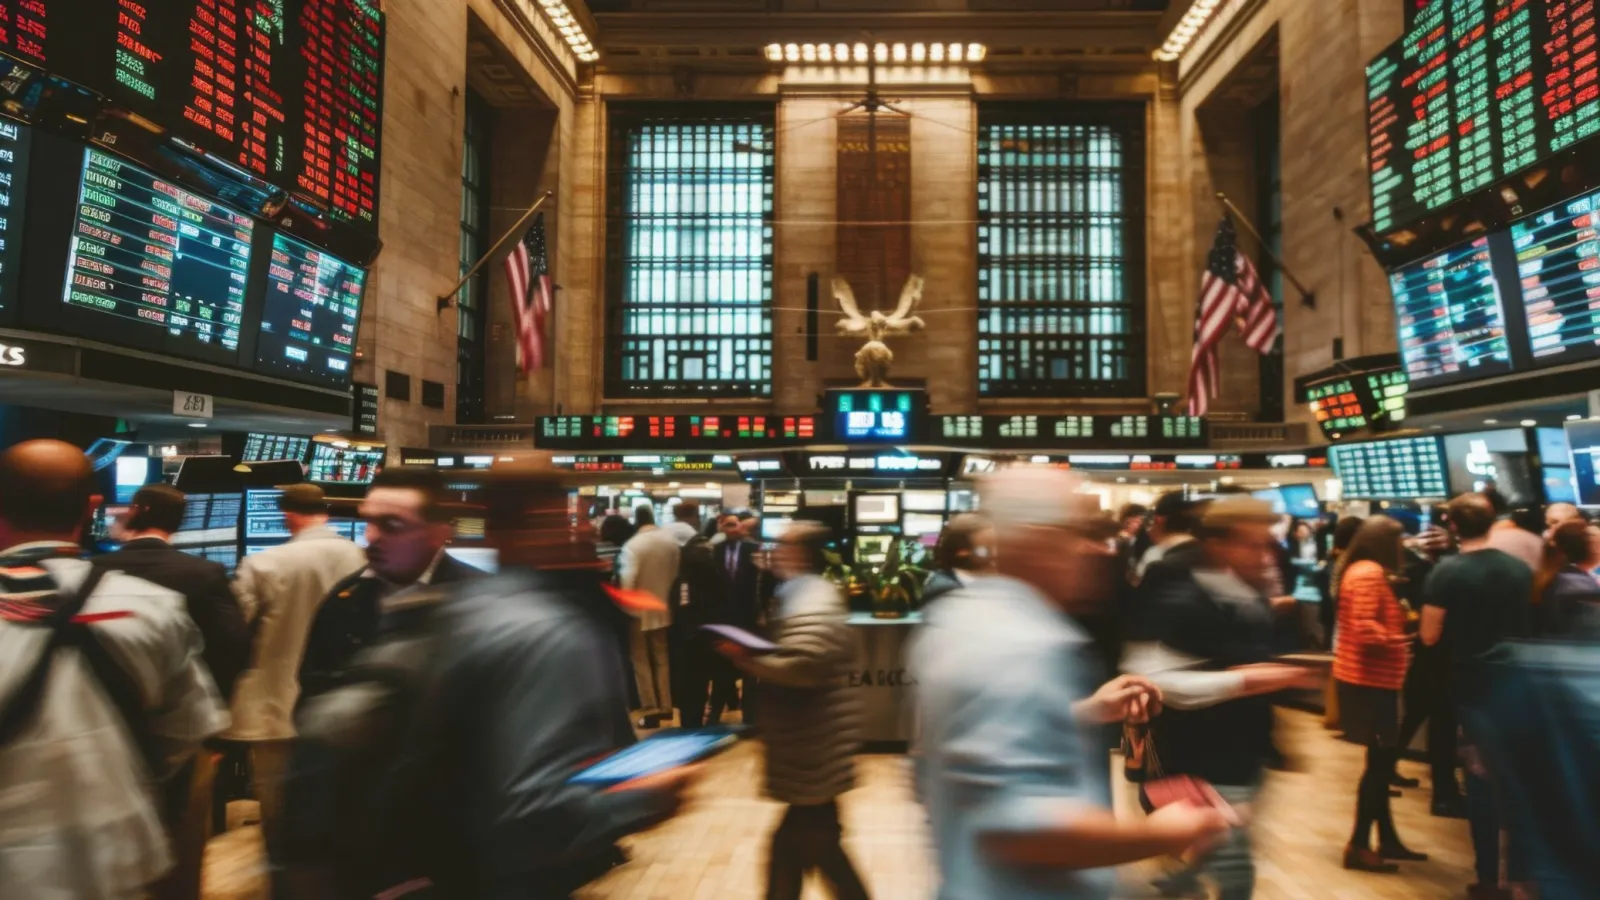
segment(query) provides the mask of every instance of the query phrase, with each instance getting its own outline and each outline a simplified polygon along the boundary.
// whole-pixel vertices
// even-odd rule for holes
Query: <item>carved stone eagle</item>
[[[911,275],[903,288],[895,311],[889,317],[875,310],[868,315],[862,315],[848,282],[836,276],[832,280],[833,293],[844,315],[836,324],[836,330],[842,335],[867,337],[867,342],[858,351],[855,357],[856,372],[863,379],[861,387],[887,387],[890,367],[895,356],[884,342],[885,337],[904,335],[925,328],[924,320],[912,313],[921,298],[924,280],[916,275]]]

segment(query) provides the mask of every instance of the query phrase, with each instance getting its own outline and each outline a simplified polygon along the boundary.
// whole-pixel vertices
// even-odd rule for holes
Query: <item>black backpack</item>
[[[38,622],[38,627],[51,629],[51,638],[25,681],[10,697],[0,701],[0,746],[7,744],[37,715],[56,652],[69,646],[77,649],[124,722],[152,778],[161,778],[165,764],[149,743],[148,731],[142,724],[142,704],[139,688],[103,646],[88,624],[74,621],[109,570],[91,563],[91,569],[74,593],[58,592],[59,603],[50,614]],[[157,796],[151,799],[158,811],[163,808]]]
[[[275,865],[280,865],[295,900],[384,896],[429,897],[428,876],[449,867],[439,856],[454,838],[452,793],[441,774],[452,772],[450,732],[432,663],[441,640],[443,588],[417,594],[400,609],[387,613],[385,632],[324,681],[317,694],[303,698],[295,714],[297,731],[285,777],[283,825]]]

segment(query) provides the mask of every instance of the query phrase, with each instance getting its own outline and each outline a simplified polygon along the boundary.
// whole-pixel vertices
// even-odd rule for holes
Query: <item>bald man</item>
[[[1582,518],[1578,507],[1570,503],[1559,502],[1551,504],[1546,508],[1544,518],[1546,529],[1546,538],[1558,525],[1570,520]]]
[[[160,815],[168,804],[160,793],[205,740],[228,726],[228,714],[201,659],[201,640],[179,594],[83,560],[79,542],[94,506],[92,466],[79,449],[59,441],[29,441],[0,453],[0,599],[0,765],[0,883],[19,896],[143,897],[175,864]],[[77,652],[55,655],[56,648],[70,644]]]

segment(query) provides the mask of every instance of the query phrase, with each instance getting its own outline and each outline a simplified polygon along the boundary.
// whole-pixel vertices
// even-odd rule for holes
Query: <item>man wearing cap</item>
[[[1144,678],[1123,676],[1101,686],[1095,674],[1102,668],[1089,637],[1074,618],[1092,612],[1112,594],[1117,576],[1113,524],[1098,513],[1098,501],[1079,492],[1080,482],[1061,471],[1017,468],[987,478],[980,487],[981,507],[994,524],[998,547],[996,576],[972,581],[930,607],[910,650],[909,667],[916,680],[920,735],[917,754],[919,791],[931,816],[946,897],[1099,900],[1112,896],[1113,865],[1182,852],[1222,833],[1228,825],[1222,812],[1176,803],[1136,821],[1118,821],[1108,806],[1109,761],[1099,735],[1100,725],[1148,715],[1159,707],[1160,693]]]
[[[1317,684],[1303,668],[1272,663],[1274,603],[1267,598],[1275,564],[1273,526],[1279,518],[1269,504],[1244,494],[1216,499],[1204,510],[1199,532],[1201,559],[1186,576],[1167,578],[1145,598],[1143,644],[1129,646],[1122,669],[1147,677],[1162,689],[1166,710],[1151,722],[1155,748],[1165,776],[1189,776],[1211,783],[1223,798],[1246,814],[1271,752],[1274,715],[1268,693]],[[1220,886],[1222,900],[1244,900],[1252,895],[1255,875],[1247,828],[1235,828],[1205,863]]]
[[[295,736],[293,713],[300,688],[297,675],[306,646],[308,631],[323,599],[340,580],[364,567],[367,558],[358,546],[329,528],[327,502],[321,487],[304,483],[285,486],[278,503],[291,538],[287,543],[244,558],[235,573],[234,590],[251,624],[253,643],[249,668],[241,675],[233,702],[233,725],[225,738],[250,744],[256,796],[260,802],[264,835],[270,844],[276,840],[280,818],[282,781],[291,739]]]

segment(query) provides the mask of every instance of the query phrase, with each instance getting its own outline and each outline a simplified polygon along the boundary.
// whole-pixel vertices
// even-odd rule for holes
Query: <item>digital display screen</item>
[[[1596,215],[1600,210],[1600,193],[1579,198],[1512,225],[1511,231],[1533,359],[1538,366],[1587,360],[1600,356],[1600,235],[1596,228]]]
[[[244,305],[253,223],[250,218],[180,189],[131,164],[92,149],[86,155],[68,261],[68,270],[63,299],[66,305],[124,319],[133,327],[162,329],[181,347],[211,346],[236,354]]]
[[[366,272],[330,255],[281,234],[274,234],[257,350],[258,370],[341,387],[348,383],[353,358]]]
[[[1335,440],[1347,433],[1365,428],[1368,424],[1366,407],[1363,403],[1361,394],[1357,392],[1354,379],[1344,379],[1316,386],[1310,390],[1310,406],[1323,434]]]
[[[1587,419],[1565,423],[1565,431],[1571,452],[1572,481],[1578,497],[1577,504],[1586,508],[1600,508],[1600,419]]]
[[[262,433],[248,433],[241,461],[250,462],[285,460],[304,460],[310,448],[310,437]]]
[[[937,417],[934,440],[941,444],[956,446],[1046,448],[1076,445],[1095,448],[1202,447],[1207,446],[1208,434],[1204,418],[1187,416],[1125,415],[1093,415],[1083,414],[1056,416],[1030,415],[949,415]]]
[[[369,484],[383,465],[386,451],[382,448],[338,447],[326,442],[314,442],[308,476],[309,481],[322,483]]]
[[[613,446],[620,449],[687,449],[699,445],[793,445],[809,443],[817,437],[814,416],[718,415],[665,415],[639,416],[621,415],[617,416],[549,416],[538,419],[536,444],[544,448],[565,448],[594,449]]]
[[[174,534],[171,543],[175,546],[185,547],[194,545],[227,543],[230,547],[236,542],[243,497],[240,493],[190,493],[186,499],[185,515],[178,532]]]
[[[28,177],[28,159],[31,142],[31,133],[27,127],[10,121],[0,120],[0,314],[15,305],[18,272],[22,258],[22,226]]]
[[[1527,435],[1523,429],[1515,428],[1447,435],[1443,438],[1448,469],[1449,486],[1455,492],[1480,492],[1492,485],[1512,502],[1518,504],[1536,502]]]
[[[1405,500],[1448,496],[1442,446],[1437,436],[1336,445],[1330,448],[1331,465],[1343,484],[1343,495],[1348,499]]]
[[[36,52],[15,54],[111,98],[112,102],[171,130],[224,161],[309,200],[332,217],[370,233],[377,227],[384,19],[379,0],[0,0],[0,27],[11,13],[0,48],[37,44]]]
[[[244,538],[247,545],[258,546],[270,546],[285,542],[289,539],[290,534],[283,515],[278,506],[282,491],[275,489],[252,489],[246,491],[244,515]]]
[[[916,433],[917,399],[912,393],[903,391],[854,390],[832,392],[832,408],[834,415],[834,438],[841,441],[866,443],[879,442],[904,442],[914,439]]]
[[[1457,199],[1484,188],[1600,132],[1600,68],[1596,55],[1596,4],[1590,0],[1438,0],[1420,8],[1407,33],[1366,68],[1370,174],[1375,230],[1383,235]]]
[[[1390,274],[1390,285],[1396,313],[1402,359],[1411,386],[1419,387],[1510,371],[1511,366],[1503,303],[1491,266],[1489,239],[1485,237],[1398,269]]]
[[[892,494],[864,494],[856,497],[854,503],[854,519],[858,524],[887,524],[898,523],[900,517],[899,496]]]

